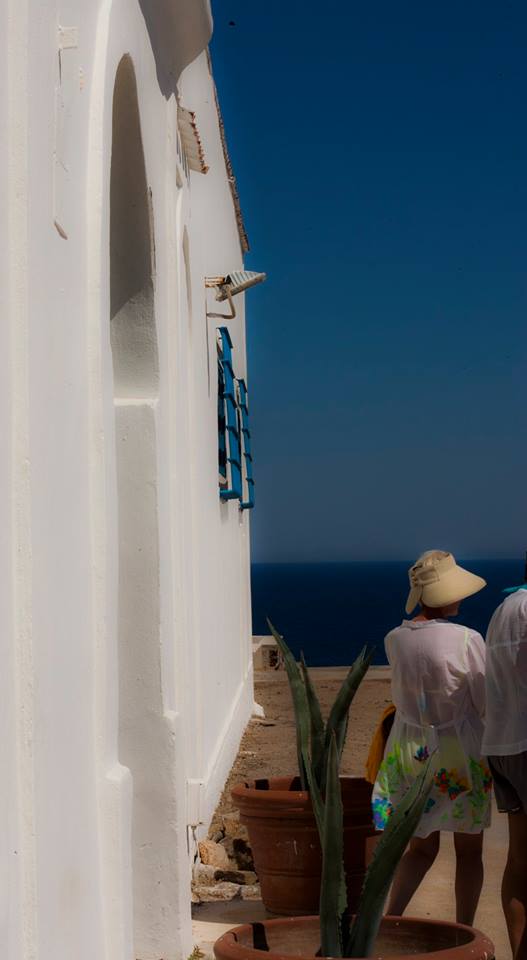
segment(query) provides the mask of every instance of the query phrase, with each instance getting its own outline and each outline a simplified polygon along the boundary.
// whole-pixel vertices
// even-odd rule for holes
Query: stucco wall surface
[[[209,4],[200,0],[104,0],[98,3],[9,0],[1,5],[0,164],[1,259],[0,392],[0,518],[3,530],[0,585],[3,662],[0,697],[2,723],[0,815],[6,825],[0,857],[0,925],[10,960],[181,958],[190,948],[189,868],[196,838],[213,809],[252,706],[248,515],[218,497],[216,321],[206,311],[221,312],[203,278],[242,267],[242,255],[226,172],[206,52],[211,26]],[[177,131],[177,97],[195,115],[210,172],[188,172]],[[228,321],[238,376],[245,376],[244,304],[239,295],[236,320]],[[142,211],[142,282],[134,286],[137,224],[122,213],[136,188]],[[116,310],[118,258],[132,258]],[[114,98],[115,76],[125,63],[123,96]],[[112,163],[112,144],[125,138]]]

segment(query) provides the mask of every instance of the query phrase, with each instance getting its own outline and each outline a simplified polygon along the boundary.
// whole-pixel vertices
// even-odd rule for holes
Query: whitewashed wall
[[[208,318],[203,277],[242,267],[242,254],[224,160],[205,48],[212,28],[206,0],[107,0],[103,2],[8,0],[0,6],[0,182],[1,238],[0,413],[1,631],[0,718],[2,722],[0,817],[7,826],[0,845],[0,927],[9,960],[180,958],[190,950],[189,875],[194,827],[209,820],[252,706],[248,516],[217,497],[216,320]],[[124,387],[119,374],[115,330],[111,338],[111,274],[110,239],[111,203],[112,111],[115,77],[124,56],[127,85],[135,75],[151,239],[153,297],[139,321],[138,353],[145,328],[156,338],[158,363],[154,389],[141,388],[141,373],[132,369]],[[176,80],[183,105],[196,112],[210,173],[187,173],[177,146]],[[229,323],[238,375],[245,375],[243,295],[238,297],[238,318]],[[124,310],[140,311],[134,294]],[[219,310],[209,293],[209,310]]]

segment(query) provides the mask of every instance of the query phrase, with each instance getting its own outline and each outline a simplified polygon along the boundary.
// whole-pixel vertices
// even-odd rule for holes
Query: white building
[[[228,312],[204,281],[242,269],[245,238],[224,146],[207,52],[212,25],[208,0],[5,0],[1,5],[0,162],[1,230],[0,424],[1,598],[1,771],[0,942],[5,960],[170,960],[185,957],[191,948],[189,874],[197,835],[210,818],[252,707],[248,510],[218,494],[218,325],[228,326],[237,377],[246,376],[243,295],[235,297],[236,318],[223,321],[209,314]]]

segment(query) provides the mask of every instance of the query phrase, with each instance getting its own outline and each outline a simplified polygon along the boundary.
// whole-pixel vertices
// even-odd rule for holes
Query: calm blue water
[[[383,644],[384,635],[402,620],[408,591],[407,562],[356,562],[332,564],[252,564],[252,590],[253,634],[269,634],[265,619],[267,615],[283,635],[296,655],[303,649],[308,664],[315,666],[332,665],[349,665],[366,642],[376,644],[375,664],[386,663]],[[460,562],[487,580],[487,588],[463,603],[460,621],[484,634],[492,612],[502,599],[501,589],[523,582],[523,560],[465,560]]]

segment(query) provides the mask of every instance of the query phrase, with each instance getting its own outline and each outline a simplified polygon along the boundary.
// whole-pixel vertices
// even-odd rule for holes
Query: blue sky
[[[513,557],[527,550],[527,395],[527,6],[521,2],[403,2],[364,0],[286,3],[281,0],[216,0],[212,57],[251,247],[246,266],[268,272],[268,282],[247,293],[249,372],[257,503],[251,520],[254,561],[410,558],[422,549],[444,546],[465,557]]]

